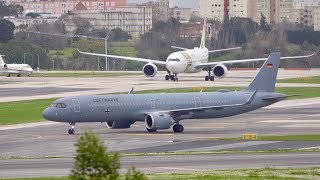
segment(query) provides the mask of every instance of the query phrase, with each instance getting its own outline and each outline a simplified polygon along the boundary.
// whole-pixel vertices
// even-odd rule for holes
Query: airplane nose
[[[54,113],[50,108],[46,108],[43,112],[42,114],[43,118],[47,119],[48,120],[53,121],[54,117],[53,119],[54,115]]]

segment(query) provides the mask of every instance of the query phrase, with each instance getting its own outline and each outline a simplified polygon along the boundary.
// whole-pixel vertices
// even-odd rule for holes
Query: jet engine
[[[169,129],[173,123],[172,117],[168,114],[158,113],[153,113],[145,116],[145,124],[147,128],[152,130],[163,129]]]
[[[107,122],[106,124],[109,129],[125,129],[130,128],[130,127],[132,124],[132,122],[128,122],[110,121],[112,122]]]
[[[157,74],[158,70],[157,66],[151,63],[146,64],[143,68],[143,73],[144,73],[146,77],[153,77]]]
[[[4,68],[7,68],[7,64],[4,64]]]
[[[213,75],[218,78],[222,78],[226,76],[228,71],[228,70],[226,66],[221,64],[222,65],[216,65],[213,69]]]

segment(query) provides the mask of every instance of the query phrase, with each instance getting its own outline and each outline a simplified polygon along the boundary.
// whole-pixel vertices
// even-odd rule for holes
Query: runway
[[[284,142],[274,141],[269,142],[253,141],[248,142],[244,141],[217,141],[216,138],[239,137],[244,133],[255,133],[261,136],[270,135],[311,134],[318,134],[320,126],[319,113],[320,104],[317,105],[287,108],[267,108],[241,115],[228,118],[219,119],[197,120],[186,120],[181,122],[185,128],[184,134],[174,134],[171,129],[160,131],[154,134],[147,133],[143,122],[135,123],[130,129],[116,130],[111,130],[106,128],[105,124],[97,123],[92,123],[76,124],[76,136],[68,135],[67,132],[69,125],[65,123],[57,123],[24,128],[0,130],[0,157],[11,157],[15,156],[30,157],[59,156],[70,156],[74,155],[74,143],[78,135],[82,134],[84,130],[90,130],[101,137],[112,151],[119,151],[123,153],[167,152],[205,151],[228,150],[259,150],[282,149],[295,149],[315,147],[320,146],[320,142],[314,141],[307,142],[303,141]]]
[[[148,78],[141,75],[105,78],[97,77],[68,77],[64,78],[58,77],[57,78],[51,77],[0,77],[0,82],[1,86],[0,93],[0,102],[5,102],[26,100],[55,98],[67,96],[80,95],[105,94],[119,92],[126,92],[133,87],[138,91],[140,90],[159,89],[173,88],[196,87],[244,87],[248,85],[257,72],[256,70],[249,71],[230,71],[227,77],[221,79],[217,79],[213,82],[204,81],[204,78],[207,74],[203,72],[195,74],[183,74],[179,75],[179,82],[165,81],[164,78],[166,72],[159,72],[155,78]],[[312,76],[320,76],[320,70],[316,69],[308,71],[301,71],[283,70],[283,69],[279,71],[278,79]],[[312,87],[320,87],[320,84],[276,84],[280,87],[295,87],[299,86]]]
[[[289,153],[287,154],[221,154],[199,155],[160,156],[155,156],[151,157],[145,156],[134,156],[121,158],[122,170],[120,171],[125,172],[127,168],[134,166],[146,173],[172,173],[176,172],[185,173],[197,172],[213,170],[230,169],[237,169],[260,168],[266,167],[273,168],[304,167],[314,167],[320,165],[320,153]],[[0,164],[0,177],[4,178],[15,177],[32,177],[55,176],[67,176],[70,172],[70,170],[73,166],[73,158],[56,158],[54,159],[10,160],[2,160]]]

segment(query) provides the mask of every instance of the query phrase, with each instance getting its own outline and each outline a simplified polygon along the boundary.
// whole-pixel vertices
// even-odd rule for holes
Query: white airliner
[[[33,69],[27,64],[5,64],[3,58],[1,57],[5,55],[0,55],[0,69],[1,73],[6,74],[7,74],[8,78],[9,76],[10,78],[11,74],[16,74],[18,78],[19,77],[23,74],[26,74],[30,76],[33,72]]]
[[[119,59],[138,61],[147,63],[143,68],[143,72],[146,77],[154,77],[157,73],[158,69],[156,65],[162,66],[166,66],[168,73],[165,77],[166,80],[170,80],[177,81],[178,79],[177,75],[181,73],[197,73],[203,71],[207,71],[209,75],[205,76],[205,81],[214,81],[214,78],[224,78],[227,74],[228,70],[225,64],[230,64],[247,62],[260,61],[264,61],[268,59],[266,58],[251,59],[233,60],[214,62],[208,62],[209,53],[211,53],[240,49],[241,47],[214,50],[210,51],[205,47],[206,35],[207,24],[207,20],[205,17],[204,22],[201,43],[200,47],[196,47],[193,49],[189,49],[180,47],[172,46],[172,48],[178,49],[183,51],[175,52],[169,55],[166,61],[155,60],[149,59],[120,56],[101,54],[85,52],[78,51],[83,54],[89,55],[100,56]],[[306,56],[282,57],[280,59],[289,59],[304,58],[312,56],[314,54]]]

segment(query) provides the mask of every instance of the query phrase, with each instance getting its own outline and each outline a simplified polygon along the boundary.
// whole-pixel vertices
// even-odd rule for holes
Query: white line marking
[[[264,121],[260,121],[256,123],[320,123],[320,120],[268,120]]]
[[[315,147],[301,148],[298,150],[303,150],[316,149],[320,149],[320,146],[315,146]]]

